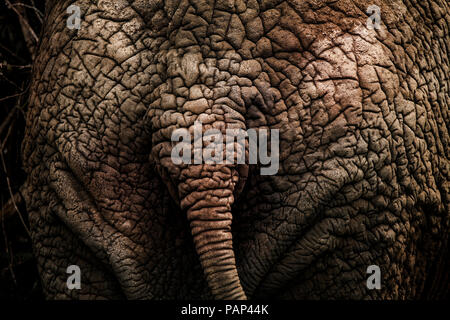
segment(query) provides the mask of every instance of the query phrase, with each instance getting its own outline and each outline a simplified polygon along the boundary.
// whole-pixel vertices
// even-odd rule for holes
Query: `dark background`
[[[27,231],[28,225],[26,210],[19,190],[25,179],[25,174],[22,167],[21,147],[24,131],[25,116],[32,68],[32,57],[36,48],[36,40],[39,36],[43,18],[44,6],[44,0],[25,0],[21,1],[7,0],[0,0],[0,209],[0,273],[0,299],[30,300],[43,299],[42,292],[37,272],[36,262],[33,256],[30,238]],[[17,210],[10,198],[13,194]]]

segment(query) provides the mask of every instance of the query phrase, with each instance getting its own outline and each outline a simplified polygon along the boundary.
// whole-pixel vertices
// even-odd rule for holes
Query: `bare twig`
[[[12,195],[14,196],[8,200],[3,206],[0,212],[0,219],[4,220],[8,220],[10,218],[16,213],[15,206],[16,205],[17,206],[21,205],[24,201],[21,190]]]
[[[41,11],[37,9],[34,3],[34,1],[30,1],[32,2],[32,5],[28,5],[23,3],[14,3],[13,6],[20,6],[28,8],[34,11],[37,17],[41,24],[43,23],[43,15]]]
[[[17,85],[17,84],[10,80],[5,76],[6,75],[2,73],[0,69],[0,76],[10,84],[14,87],[18,89],[20,89]]]
[[[3,132],[3,131],[10,122],[10,121],[14,115],[14,114],[16,111],[16,107],[15,107],[11,109],[6,118],[1,124],[0,127],[0,137]]]
[[[27,61],[26,60],[16,54],[6,47],[0,43],[0,48],[4,50],[9,54],[15,58],[23,62]]]
[[[23,7],[16,8],[9,0],[5,0],[5,2],[8,8],[11,9],[18,15],[25,41],[32,58],[34,61],[34,59],[36,48],[39,38],[31,27],[26,17],[26,13]]]
[[[16,94],[1,98],[0,97],[0,102],[8,99],[17,97],[22,95],[26,92],[24,90],[23,92]]]
[[[16,65],[5,63],[7,64],[0,62],[0,68],[13,68],[21,70],[22,69],[31,69],[32,65],[31,64],[25,65]]]
[[[31,235],[29,229],[26,224],[15,200],[14,194],[13,194],[5,162],[3,152],[3,150],[5,143],[8,139],[10,133],[13,126],[11,125],[5,138],[4,142],[0,144],[0,156],[4,172],[5,172],[6,180],[8,188],[8,190],[10,194],[10,199],[15,210],[17,212],[20,219],[22,223],[24,228],[29,236],[31,237]]]
[[[11,249],[10,251],[10,245],[8,239],[6,230],[5,225],[4,217],[2,216],[0,216],[5,245],[5,251],[7,256],[9,257],[8,262],[8,270],[10,271],[13,282],[17,285],[17,283],[13,267],[13,261],[14,257],[12,251]]]

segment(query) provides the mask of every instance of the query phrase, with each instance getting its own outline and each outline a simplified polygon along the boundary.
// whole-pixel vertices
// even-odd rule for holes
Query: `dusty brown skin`
[[[301,298],[404,299],[441,296],[449,286],[444,270],[448,269],[449,204],[449,4],[446,0],[404,1],[370,1],[382,9],[382,29],[375,31],[366,29],[366,1],[335,0],[245,1],[138,0],[132,1],[76,1],[49,1],[34,74],[23,152],[27,178],[27,199],[33,242],[45,293],[48,298],[190,298]],[[177,128],[191,128],[197,118],[203,121],[205,128],[280,129],[280,169],[276,176],[261,176],[257,165],[174,165],[171,160],[171,133]],[[82,269],[82,290],[66,289],[66,268],[74,263]],[[71,4],[80,5],[83,16],[80,30],[67,29],[65,9]],[[368,265],[379,265],[382,273],[382,290],[369,290],[366,286]]]

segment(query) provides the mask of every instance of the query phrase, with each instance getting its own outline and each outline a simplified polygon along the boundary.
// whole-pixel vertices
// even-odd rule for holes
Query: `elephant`
[[[449,46],[450,6],[446,0],[372,0],[216,0],[47,0],[45,18],[32,74],[24,140],[22,146],[23,165],[27,174],[25,198],[34,252],[45,296],[49,299],[405,299],[441,298],[448,294],[449,255],[448,251],[450,186],[449,181]],[[230,139],[232,147],[247,159],[254,141],[250,139],[250,131],[266,138],[277,137],[267,150],[279,163],[275,174],[263,174],[264,161],[174,162],[175,142],[172,135],[180,129],[193,135],[196,123],[201,123],[201,134],[211,129]],[[69,287],[70,266],[79,267],[80,287]],[[204,137],[193,141],[188,156],[210,145]],[[80,9],[79,26],[73,28],[69,6]],[[241,145],[227,129],[248,133]],[[218,151],[228,151],[227,147],[217,143]]]

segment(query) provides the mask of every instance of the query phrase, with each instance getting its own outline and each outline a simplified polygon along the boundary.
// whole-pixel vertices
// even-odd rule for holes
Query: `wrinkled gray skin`
[[[23,146],[24,164],[28,173],[27,199],[34,249],[47,298],[219,298],[306,298],[401,299],[440,296],[447,288],[449,216],[449,4],[446,0],[403,1],[371,0],[382,9],[381,30],[367,30],[366,0],[292,0],[288,1],[198,0],[77,1],[47,2],[46,20],[34,68],[26,135]],[[171,160],[171,134],[176,128],[192,128],[196,119],[202,120],[205,128],[280,129],[280,169],[275,176],[261,176],[258,165],[175,165]],[[82,274],[82,290],[67,290],[67,266],[79,264]],[[66,8],[71,4],[81,6],[82,16],[81,30],[68,30]],[[381,290],[368,290],[366,268],[377,264],[381,270]]]

